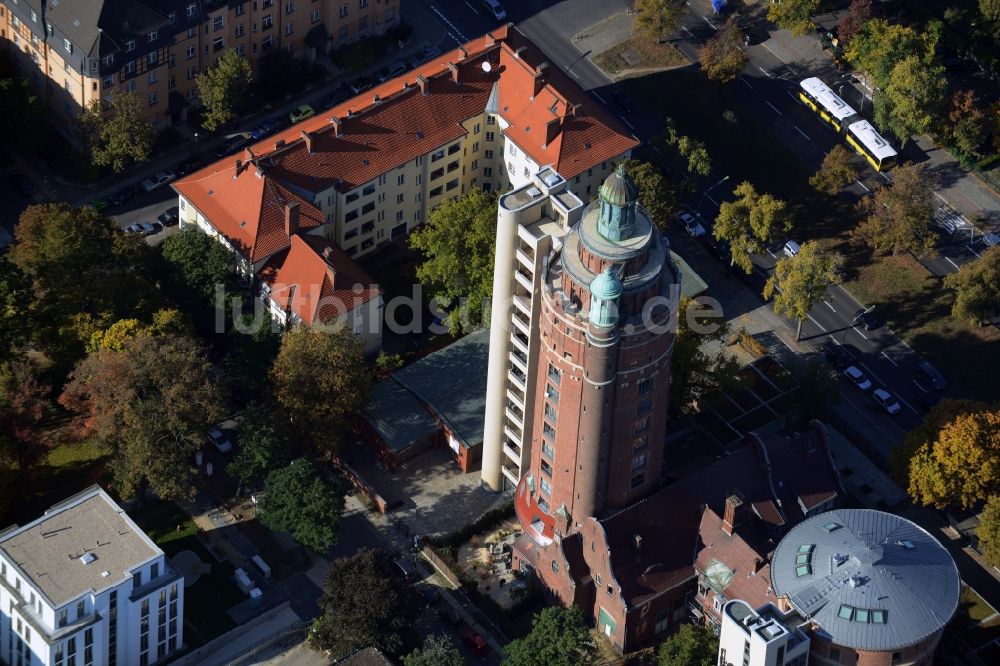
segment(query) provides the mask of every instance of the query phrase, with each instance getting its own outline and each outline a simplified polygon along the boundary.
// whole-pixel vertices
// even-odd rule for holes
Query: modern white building
[[[13,666],[144,666],[164,661],[183,646],[183,576],[172,567],[162,551],[99,486],[94,486],[48,509],[43,516],[24,526],[13,526],[0,533],[0,661]]]
[[[767,604],[755,610],[743,600],[731,600],[724,604],[720,631],[719,666],[807,666],[809,658],[810,638],[798,627],[806,621],[794,611],[784,615],[774,604]]]
[[[570,191],[568,182],[547,165],[520,186],[499,198],[491,320],[490,349],[483,447],[482,478],[485,485],[495,491],[514,489],[530,459],[532,417],[535,403],[537,357],[540,337],[536,332],[541,300],[533,297],[541,288],[550,255],[561,246],[561,239],[580,218],[584,210],[584,202]]]

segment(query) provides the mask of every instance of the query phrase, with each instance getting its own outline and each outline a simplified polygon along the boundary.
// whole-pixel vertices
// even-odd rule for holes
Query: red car
[[[489,650],[489,646],[483,637],[475,631],[470,629],[463,634],[463,641],[477,656],[484,656]]]

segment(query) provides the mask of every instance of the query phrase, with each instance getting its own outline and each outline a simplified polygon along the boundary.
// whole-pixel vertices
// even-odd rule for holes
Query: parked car
[[[138,192],[136,187],[131,185],[122,188],[110,196],[108,200],[111,205],[117,207],[134,199]]]
[[[224,143],[217,152],[217,157],[222,158],[234,153],[248,145],[250,141],[246,135],[242,134],[237,134]]]
[[[25,197],[29,197],[36,191],[33,183],[23,172],[17,171],[10,171],[7,176],[7,180],[18,193]]]
[[[862,391],[868,391],[872,385],[871,380],[860,370],[855,366],[852,365],[843,370],[844,374],[856,387]]]
[[[124,233],[129,234],[151,235],[163,229],[162,225],[158,223],[144,222],[139,222],[128,226],[124,229]]]
[[[797,255],[800,251],[800,247],[797,241],[789,240],[785,242],[783,248],[783,252],[785,256],[791,258]]]
[[[157,217],[157,221],[164,226],[170,226],[177,223],[179,219],[179,209],[176,205],[167,209]]]
[[[402,576],[405,582],[409,584],[417,580],[419,576],[415,563],[411,559],[404,557],[393,559],[392,563],[395,571]]]
[[[437,589],[433,586],[428,584],[426,585],[422,585],[418,587],[418,592],[422,598],[426,606],[429,607],[434,605],[440,601],[441,596]]]
[[[250,136],[255,141],[263,139],[277,131],[281,126],[283,118],[277,116],[264,119],[258,126],[251,131]]]
[[[225,435],[219,428],[214,428],[209,431],[208,438],[211,443],[219,452],[224,454],[229,453],[232,449],[232,445],[227,435]]]
[[[162,170],[143,181],[142,186],[146,192],[151,192],[156,190],[175,179],[175,174],[170,170]]]
[[[331,95],[324,100],[322,104],[323,108],[329,108],[337,105],[345,101],[351,97],[353,93],[349,85],[345,83],[341,83],[331,94]]]
[[[441,620],[447,624],[453,626],[457,626],[462,623],[462,619],[459,613],[452,607],[449,606],[438,610],[438,614]]]
[[[463,642],[478,656],[482,656],[488,653],[489,647],[485,639],[477,632],[469,628],[463,635]]]
[[[841,370],[853,364],[855,359],[853,354],[845,346],[836,344],[830,341],[823,345],[821,349],[828,361],[836,368]]]
[[[393,78],[407,71],[407,65],[402,61],[395,61],[378,72],[377,77],[380,83]]]
[[[875,330],[881,327],[882,323],[872,312],[867,312],[863,309],[854,314],[853,320],[857,323],[854,325],[860,325],[867,331]]]
[[[178,177],[181,177],[194,172],[202,167],[202,162],[200,158],[195,157],[187,160],[177,166],[174,170]]]
[[[289,115],[290,122],[294,124],[315,116],[315,110],[310,105],[304,104],[293,110]]]
[[[941,391],[947,388],[947,382],[943,376],[933,365],[926,361],[921,361],[917,366],[917,381],[926,391],[929,387]]]
[[[893,415],[899,413],[901,409],[899,402],[891,393],[882,388],[878,388],[873,391],[872,396],[876,403],[880,405],[886,412]]]
[[[684,225],[685,229],[689,235],[695,238],[698,238],[705,235],[706,231],[702,224],[692,215],[687,212],[680,212],[678,217]]]
[[[356,95],[366,90],[370,89],[373,85],[373,81],[369,78],[365,76],[360,76],[350,83],[350,90]]]
[[[483,5],[486,9],[489,15],[491,15],[497,20],[504,21],[507,17],[506,12],[499,0],[483,0]]]

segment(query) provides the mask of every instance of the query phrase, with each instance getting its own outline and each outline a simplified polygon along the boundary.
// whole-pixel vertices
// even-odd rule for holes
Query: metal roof
[[[407,389],[402,386],[391,376],[380,381],[375,385],[371,397],[362,410],[364,417],[391,450],[398,453],[435,434],[439,429],[438,424],[419,400]]]
[[[887,140],[883,138],[867,120],[862,120],[849,125],[849,129],[852,134],[861,141],[864,146],[877,158],[881,160],[898,155]]]
[[[823,106],[825,110],[838,120],[843,120],[851,116],[856,115],[856,111],[835,93],[822,81],[818,78],[812,77],[801,81],[800,86]]]
[[[952,557],[934,537],[913,522],[890,513],[864,509],[844,509],[827,512],[807,519],[791,530],[776,547],[771,562],[772,585],[777,596],[785,596],[800,613],[818,623],[835,644],[862,650],[892,651],[917,643],[940,629],[950,620],[958,605],[960,590],[960,577]]]

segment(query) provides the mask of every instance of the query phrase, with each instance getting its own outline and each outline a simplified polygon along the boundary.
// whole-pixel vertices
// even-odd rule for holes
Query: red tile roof
[[[270,287],[269,297],[283,309],[296,315],[307,325],[317,322],[327,323],[365,303],[379,297],[381,291],[370,277],[342,250],[331,241],[322,237],[294,235],[291,239],[290,246],[269,259],[260,272],[260,279]]]
[[[696,565],[699,571],[704,573],[714,559],[733,571],[732,577],[722,591],[727,599],[742,599],[748,602],[753,608],[775,599],[772,591],[768,594],[771,589],[770,569],[768,561],[768,553],[761,553],[749,544],[736,532],[731,536],[722,531],[722,518],[708,507],[702,514],[699,526],[700,545]],[[706,608],[712,607],[711,603],[707,603]]]
[[[200,170],[173,184],[174,189],[187,199],[233,247],[252,263],[265,259],[289,246],[289,238],[285,228],[285,204],[297,201],[299,210],[299,230],[306,232],[325,223],[324,216],[314,205],[271,178],[259,168],[244,161],[238,170],[235,157]]]
[[[807,512],[838,496],[839,482],[830,457],[825,427],[818,423],[811,426],[806,432],[790,437],[772,437],[756,443],[762,455],[770,462],[777,498],[785,515],[793,526],[805,518]]]

